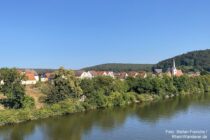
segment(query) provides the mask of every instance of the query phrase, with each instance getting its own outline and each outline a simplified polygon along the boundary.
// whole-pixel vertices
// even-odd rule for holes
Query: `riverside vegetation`
[[[43,107],[39,109],[35,108],[35,103],[34,98],[30,97],[25,94],[25,86],[20,83],[24,79],[24,75],[19,74],[16,69],[9,69],[5,68],[0,70],[0,91],[6,98],[1,98],[0,103],[6,108],[0,112],[0,125],[12,124],[32,120],[49,117],[51,116],[69,114],[94,109],[125,105],[133,103],[141,103],[154,101],[175,96],[187,94],[201,94],[208,93],[210,89],[210,75],[204,75],[196,77],[189,77],[185,75],[180,77],[169,77],[166,75],[159,77],[148,76],[147,78],[136,77],[136,78],[129,77],[125,80],[115,79],[108,77],[99,76],[92,79],[77,79],[75,76],[73,71],[62,68],[54,72],[54,79],[46,83],[39,83],[36,85],[45,96],[39,100],[44,103]]]

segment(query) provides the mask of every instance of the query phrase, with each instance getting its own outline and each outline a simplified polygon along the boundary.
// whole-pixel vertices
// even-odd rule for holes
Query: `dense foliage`
[[[4,69],[0,69],[0,82],[1,82],[0,86],[0,90],[7,98],[3,100],[2,101],[3,104],[8,107],[15,108],[21,108],[23,105],[23,103],[25,92],[24,86],[21,83],[21,79],[22,81],[24,77],[18,73],[19,72],[15,69],[2,68]]]
[[[166,76],[161,77],[157,77],[153,78],[154,77],[149,77],[144,79],[140,78],[129,78],[126,80],[129,86],[129,91],[132,91],[139,94],[155,94],[160,96],[171,95],[171,94],[175,95],[183,93],[188,94],[196,94],[200,93],[209,92],[210,78],[210,76],[189,77],[188,76],[174,77],[169,77],[165,75]]]
[[[159,63],[155,66],[159,68],[163,68],[165,70],[170,67],[172,66],[172,60],[175,59],[176,61],[176,65],[180,67],[183,70],[187,72],[188,71],[210,71],[210,49],[206,49],[208,50],[195,51],[191,52],[181,55],[159,62]]]
[[[114,79],[110,77],[106,76],[100,76],[90,79],[83,79],[81,80],[76,78],[71,71],[61,69],[55,73],[55,78],[50,84],[51,89],[46,99],[47,103],[56,103],[63,100],[70,98],[81,98],[85,96],[85,101],[84,103],[86,108],[94,108],[112,106],[118,106],[133,102],[140,102],[146,100],[152,100],[152,98],[161,97],[174,96],[180,94],[188,94],[209,92],[210,78],[208,75],[195,77],[190,77],[186,75],[179,77],[170,77],[166,75],[159,77],[148,76],[147,78],[143,78],[139,77],[135,78],[129,77],[125,80]]]
[[[0,92],[4,94],[6,97],[5,99],[1,99],[0,102],[6,107],[17,109],[22,108],[30,108],[34,107],[34,99],[25,95],[25,87],[22,83],[22,80],[26,79],[25,78],[25,76],[19,73],[15,68],[11,69],[6,68],[2,68],[1,70],[0,68]]]
[[[69,97],[75,97],[73,98],[79,97],[82,92],[81,88],[79,86],[78,80],[76,78],[73,71],[69,70],[65,70],[62,68],[61,67],[58,71],[54,72],[54,78],[49,84],[49,92],[51,93],[48,93],[46,100],[47,103],[56,103],[65,99]]]
[[[149,100],[153,100],[152,98],[160,97],[164,98],[166,97],[175,96],[181,94],[197,94],[202,93],[209,92],[210,76],[206,75],[207,76],[191,77],[186,76],[176,77],[168,77],[167,75],[163,75],[163,77],[155,77],[139,78],[141,77],[135,78],[130,77],[123,81],[106,77],[97,77],[92,79],[86,79],[82,80],[81,85],[84,95],[87,95],[87,100],[89,104],[93,104],[94,106],[98,106],[102,107],[107,106],[114,106],[126,104],[130,102],[142,101]],[[85,85],[93,85],[89,87]],[[92,89],[89,88],[92,87]]]
[[[123,64],[115,63],[111,63],[109,64],[105,64],[93,66],[91,67],[83,68],[83,70],[88,70],[86,71],[91,70],[106,71],[122,72],[121,71],[129,72],[127,71],[148,71],[148,72],[152,71],[152,69],[153,65],[151,64]]]

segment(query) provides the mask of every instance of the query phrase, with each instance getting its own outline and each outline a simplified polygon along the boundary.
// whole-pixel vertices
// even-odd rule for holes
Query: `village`
[[[185,74],[191,77],[200,76],[200,72],[190,72],[186,73],[182,72],[182,70],[176,68],[176,64],[174,59],[173,61],[173,65],[172,67],[167,69],[168,70],[164,72],[163,69],[154,69],[153,72],[139,71],[122,72],[104,71],[100,71],[90,70],[92,71],[76,70],[74,71],[77,78],[82,79],[88,78],[89,79],[99,76],[108,76],[114,78],[123,80],[127,78],[127,77],[131,77],[135,78],[138,77],[145,78],[149,76],[156,77],[156,76],[161,77],[164,75],[166,75],[170,77],[174,76],[179,77]],[[23,85],[33,85],[39,82],[45,82],[49,81],[53,79],[53,73],[48,73],[50,72],[39,74],[34,70],[30,70],[30,69],[28,70],[18,70],[21,74],[25,75],[26,79],[23,81],[22,82]]]

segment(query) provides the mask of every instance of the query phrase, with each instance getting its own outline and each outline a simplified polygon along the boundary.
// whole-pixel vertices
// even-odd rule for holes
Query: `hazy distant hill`
[[[151,71],[155,68],[161,68],[165,70],[172,66],[172,61],[174,58],[176,62],[176,66],[180,68],[186,72],[189,71],[206,71],[210,72],[210,49],[206,49],[208,50],[203,50],[188,52],[188,53],[173,57],[162,61],[157,64],[131,64],[113,63],[103,64],[90,67],[83,68],[82,70],[87,70],[85,71],[91,70],[108,71],[112,71],[116,72],[125,71],[125,72],[130,71],[146,71],[150,72]],[[57,69],[35,69],[39,74],[48,72],[52,72],[56,70]]]
[[[56,69],[38,69],[34,68],[36,69],[32,68],[18,68],[21,70],[33,70],[31,69],[35,70],[38,74],[50,73],[56,71]]]
[[[37,73],[41,74],[46,73],[50,73],[56,71],[56,69],[34,69]]]
[[[172,60],[175,59],[177,67],[178,67],[185,71],[185,72],[190,71],[209,71],[210,73],[210,49],[206,49],[208,50],[203,50],[188,52],[188,53],[173,57],[174,58],[167,59],[162,61],[157,64],[153,65],[154,64],[125,64],[115,63],[98,65],[90,67],[85,68],[82,70],[96,70],[113,71],[117,72],[122,71],[139,71],[143,70],[148,71],[152,71],[153,68],[161,68],[165,70],[172,66]]]
[[[116,72],[125,71],[140,71],[144,70],[147,71],[151,71],[153,66],[153,64],[125,64],[115,63],[111,63],[109,64],[103,64],[90,67],[84,68],[82,69],[85,70],[92,70],[107,71],[112,71]]]
[[[204,71],[210,71],[210,49],[208,49],[206,50],[194,51],[184,54],[168,59],[160,62],[156,65],[156,67],[165,69],[166,70],[167,68],[172,66],[172,60],[175,59],[176,61],[176,65],[186,71],[190,71],[192,70],[197,71],[195,70]]]

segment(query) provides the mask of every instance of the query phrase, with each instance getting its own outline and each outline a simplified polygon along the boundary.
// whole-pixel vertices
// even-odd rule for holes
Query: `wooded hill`
[[[208,50],[204,50],[194,51],[184,54],[165,60],[162,61],[157,64],[126,64],[114,63],[98,65],[90,67],[84,68],[82,69],[85,70],[92,70],[111,71],[117,72],[122,71],[143,71],[141,70],[148,71],[152,71],[152,69],[156,68],[160,68],[164,70],[166,70],[170,67],[172,66],[172,62],[174,58],[176,61],[176,66],[181,69],[185,72],[192,71],[206,71],[210,72],[210,49],[206,49]]]
[[[206,49],[208,50],[204,50],[194,51],[184,54],[178,56],[162,61],[158,63],[155,67],[164,69],[165,70],[170,67],[172,66],[172,62],[174,58],[176,61],[176,66],[180,68],[184,71],[210,71],[210,49]]]
[[[153,66],[155,65],[151,64],[125,64],[115,63],[111,63],[109,64],[103,64],[90,67],[84,68],[82,69],[84,70],[88,70],[86,71],[91,70],[106,71],[122,72],[121,71],[129,72],[127,71],[151,71]]]

